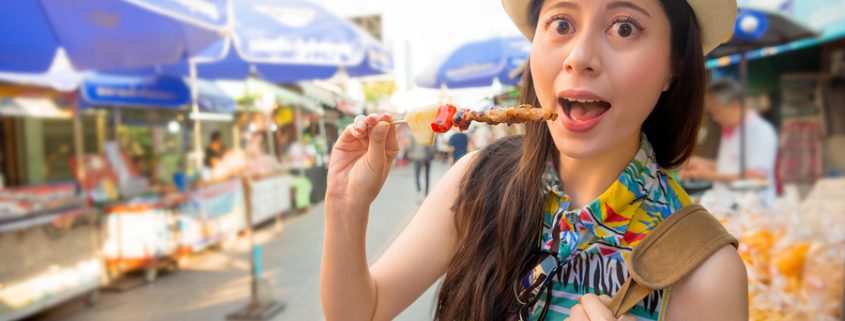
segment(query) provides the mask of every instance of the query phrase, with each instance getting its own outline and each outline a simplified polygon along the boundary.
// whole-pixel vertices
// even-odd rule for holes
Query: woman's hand
[[[367,116],[357,116],[353,124],[349,125],[341,134],[333,148],[330,158],[328,169],[327,199],[344,209],[363,210],[367,209],[381,189],[385,181],[393,162],[399,150],[395,127],[389,115],[371,115]]]
[[[565,320],[570,321],[635,321],[636,319],[628,313],[619,318],[615,318],[612,312],[607,308],[607,304],[610,302],[611,298],[605,295],[599,296],[592,294],[587,294],[579,298],[579,303],[571,308],[570,313],[570,317]]]

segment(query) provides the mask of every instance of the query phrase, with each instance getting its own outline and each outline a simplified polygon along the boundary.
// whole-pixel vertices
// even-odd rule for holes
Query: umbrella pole
[[[201,124],[198,118],[199,114],[197,78],[196,62],[194,58],[189,58],[190,85],[191,91],[192,110],[193,120],[193,133],[195,162],[196,170],[199,171],[203,165],[202,159],[201,134]]]
[[[74,148],[76,164],[76,175],[81,187],[83,186],[86,179],[86,174],[84,158],[84,142],[82,130],[81,110],[79,106],[78,96],[73,98],[73,128]]]
[[[747,105],[746,107],[746,97],[748,82],[748,66],[746,54],[744,48],[740,47],[740,106],[740,123],[739,127],[740,131],[740,178],[743,179],[746,177],[747,162],[746,158],[747,154],[747,131],[745,122]]]

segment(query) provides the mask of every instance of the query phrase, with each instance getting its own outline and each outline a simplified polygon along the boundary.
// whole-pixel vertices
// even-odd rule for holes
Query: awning
[[[830,33],[818,38],[805,39],[778,46],[763,48],[746,53],[747,60],[754,60],[781,54],[788,52],[807,48],[820,45],[827,42],[845,37],[845,29],[837,33]],[[740,62],[740,55],[736,54],[708,60],[705,64],[706,68],[719,68],[729,66]]]
[[[252,104],[251,108],[255,108],[264,112],[270,112],[275,108],[277,103],[283,105],[294,105],[299,106],[314,114],[323,115],[324,113],[318,102],[293,91],[275,85],[261,80],[253,79],[249,79],[245,81],[216,81],[217,85],[231,97],[239,101],[248,99]]]
[[[748,52],[747,59],[752,60],[759,59],[819,45],[839,39],[845,38],[845,2],[837,0],[816,0],[786,1],[750,0],[744,5],[750,7],[757,7],[780,12],[784,15],[789,17],[818,32],[820,36],[816,38],[800,40],[780,46],[770,47]],[[708,60],[706,64],[706,68],[719,68],[739,63],[740,55],[732,55]]]
[[[363,112],[363,104],[357,104],[344,93],[343,89],[327,81],[321,81],[316,81],[299,83],[299,85],[302,89],[305,96],[317,100],[324,104],[335,108],[348,115],[357,115]]]
[[[14,117],[54,118],[70,118],[73,114],[67,109],[61,109],[52,99],[44,97],[5,97],[0,99],[0,115]]]
[[[310,82],[302,82],[298,84],[302,89],[304,95],[321,103],[328,106],[335,107],[337,103],[337,96],[341,90],[337,88],[337,92],[331,89],[319,86]]]
[[[234,112],[237,106],[236,101],[215,83],[210,81],[198,80],[198,104],[201,111],[216,113],[226,113],[230,114]]]

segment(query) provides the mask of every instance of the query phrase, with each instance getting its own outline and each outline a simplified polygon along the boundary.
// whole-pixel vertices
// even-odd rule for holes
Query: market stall
[[[86,155],[100,168],[88,168],[88,181],[99,178],[101,182],[89,182],[84,184],[92,195],[119,195],[115,197],[95,200],[103,209],[105,216],[106,240],[103,253],[110,275],[114,277],[135,270],[144,270],[148,281],[155,280],[158,269],[176,266],[180,256],[197,252],[232,238],[244,227],[242,192],[238,183],[223,176],[210,180],[203,180],[203,170],[194,159],[202,160],[202,155],[186,153],[191,131],[182,130],[189,127],[189,122],[207,121],[216,126],[203,126],[213,132],[230,125],[234,101],[221,96],[212,85],[203,85],[199,95],[200,113],[188,113],[184,107],[190,100],[189,88],[183,79],[163,76],[139,77],[100,74],[86,78],[82,90],[87,108],[104,108],[110,112],[112,125],[117,129],[113,137],[103,138],[103,152],[98,155]],[[106,193],[110,186],[117,192]]]
[[[266,183],[279,186],[276,194],[285,194],[284,198],[289,198],[276,209],[276,215],[295,209],[303,209],[320,200],[325,192],[325,175],[319,175],[323,171],[327,152],[325,141],[325,128],[322,124],[324,112],[319,103],[290,89],[254,79],[249,79],[243,82],[218,81],[222,88],[228,92],[239,101],[238,132],[241,139],[241,145],[249,164],[244,175],[258,184],[256,192],[260,193],[262,185],[260,181],[273,176],[276,183]]]
[[[65,159],[72,156],[74,147],[70,106],[76,98],[72,95],[41,88],[5,84],[0,86],[0,187],[0,250],[5,256],[0,269],[0,320],[20,319],[88,292],[92,303],[104,272],[98,254],[100,239],[97,212],[87,207],[84,196],[72,182],[73,174]]]

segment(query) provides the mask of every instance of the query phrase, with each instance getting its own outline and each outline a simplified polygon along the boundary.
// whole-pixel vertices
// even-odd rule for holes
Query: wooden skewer
[[[399,125],[400,124],[407,124],[407,120],[405,119],[402,119],[398,120],[393,120],[393,124]]]

